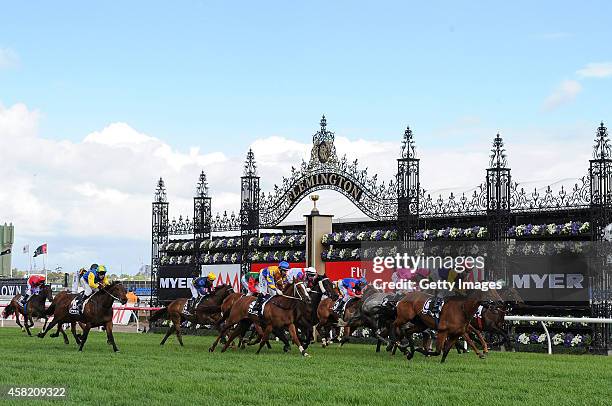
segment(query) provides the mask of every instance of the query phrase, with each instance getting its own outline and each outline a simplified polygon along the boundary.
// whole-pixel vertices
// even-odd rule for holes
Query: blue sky
[[[297,138],[307,138],[322,111],[359,135],[380,138],[396,138],[407,121],[427,132],[473,116],[501,129],[517,124],[560,125],[578,120],[600,120],[610,114],[607,97],[612,89],[612,81],[583,80],[584,89],[571,107],[542,113],[542,102],[561,81],[576,78],[575,72],[589,63],[607,61],[611,48],[610,2],[512,2],[508,4],[437,2],[427,5],[422,2],[174,2],[146,2],[115,2],[94,7],[80,2],[5,3],[0,19],[0,46],[14,50],[19,58],[19,68],[0,74],[0,98],[5,105],[22,101],[44,113],[40,128],[43,136],[76,139],[113,121],[126,121],[143,132],[170,140],[179,147],[205,143],[215,150],[230,150],[229,140],[241,143],[274,132]]]
[[[157,176],[170,177],[172,192],[187,205],[193,187],[180,179],[196,179],[200,168],[210,172],[219,207],[236,199],[237,186],[216,174],[240,161],[249,145],[260,141],[260,151],[277,150],[279,157],[269,158],[269,166],[282,174],[307,145],[322,113],[327,113],[330,128],[352,141],[399,143],[407,123],[414,127],[418,146],[433,155],[457,153],[467,163],[470,145],[489,141],[498,129],[515,148],[510,160],[518,170],[531,161],[518,157],[545,143],[559,148],[556,157],[539,156],[540,166],[524,170],[546,179],[582,174],[587,157],[558,168],[552,165],[577,149],[588,156],[594,131],[600,120],[612,121],[612,35],[610,2],[434,2],[174,2],[134,1],[97,4],[74,2],[12,2],[3,4],[0,14],[0,108],[0,142],[34,160],[5,161],[0,189],[17,191],[0,204],[13,206],[0,216],[19,224],[19,243],[50,240],[64,251],[58,261],[69,268],[98,255],[119,266],[133,269],[148,252],[149,200]],[[112,229],[121,236],[115,241],[103,229],[119,216],[126,223],[135,218],[133,227]],[[455,178],[436,179],[430,170],[431,183],[452,185],[470,178],[469,168]],[[94,212],[104,220],[100,224],[66,223]],[[155,161],[138,145],[165,150],[163,161]],[[19,142],[20,135],[35,136],[37,141]],[[373,168],[380,160],[364,157]],[[99,171],[86,177],[85,166]],[[478,172],[487,164],[476,162]]]

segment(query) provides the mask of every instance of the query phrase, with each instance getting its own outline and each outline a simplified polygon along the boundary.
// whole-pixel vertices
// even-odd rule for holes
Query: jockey
[[[96,292],[102,287],[110,283],[107,275],[106,274],[107,271],[105,265],[92,264],[89,270],[84,273],[81,277],[81,283],[84,288],[84,292],[78,297],[77,304],[78,308],[80,308],[86,299]]]
[[[199,297],[204,297],[211,293],[213,289],[213,282],[216,278],[216,276],[212,271],[205,277],[201,276],[192,280],[192,284],[190,286],[192,297],[188,300],[185,313],[186,315],[190,315],[189,311],[196,302]]]
[[[351,298],[356,297],[361,297],[362,293],[366,286],[367,282],[365,278],[358,279],[354,278],[344,278],[338,282],[338,287],[342,296],[342,299],[337,301],[333,307],[333,311],[339,314],[341,310]]]
[[[267,296],[274,296],[277,294],[282,295],[281,287],[285,273],[289,270],[289,263],[285,261],[281,261],[278,266],[270,266],[261,270],[259,278],[259,293],[253,309],[254,312],[259,312],[263,303]]]
[[[259,276],[260,276],[259,272],[250,272],[242,276],[241,280],[241,284],[247,296],[252,296],[258,294],[258,286]]]
[[[33,275],[28,278],[27,284],[27,289],[23,298],[22,299],[22,304],[25,305],[33,295],[36,295],[40,293],[40,288],[44,285],[45,281],[45,277],[41,275]]]

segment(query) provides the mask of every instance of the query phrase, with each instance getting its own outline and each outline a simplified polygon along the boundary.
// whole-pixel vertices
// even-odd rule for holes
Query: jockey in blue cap
[[[347,302],[354,297],[361,297],[363,291],[367,285],[367,280],[362,277],[361,279],[353,278],[345,278],[339,281],[338,282],[338,288],[342,296],[342,298],[337,301],[333,307],[333,311],[339,315],[341,313],[341,309],[345,307]]]

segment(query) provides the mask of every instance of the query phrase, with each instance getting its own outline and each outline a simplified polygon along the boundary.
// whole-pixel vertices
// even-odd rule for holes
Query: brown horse
[[[436,342],[436,351],[431,351],[421,348],[417,350],[425,355],[437,356],[442,354],[441,362],[445,361],[449,351],[454,345],[458,338],[463,336],[474,349],[478,351],[466,332],[473,316],[480,303],[491,297],[492,293],[478,290],[467,296],[459,296],[447,297],[441,310],[438,324],[431,315],[423,313],[423,307],[426,301],[433,296],[422,292],[410,292],[397,304],[397,316],[392,325],[392,333],[395,338],[400,332],[400,328],[409,322],[414,325],[403,332],[409,340],[410,350],[407,354],[408,359],[412,358],[415,351],[411,334],[424,331],[429,328],[437,331]]]
[[[3,317],[6,318],[14,313],[15,315],[16,322],[21,329],[26,331],[29,336],[32,336],[30,329],[34,324],[33,318],[43,318],[45,321],[42,331],[47,326],[48,318],[45,312],[45,301],[52,301],[53,297],[50,285],[45,284],[41,286],[40,293],[34,295],[29,298],[24,311],[24,307],[21,303],[21,295],[19,294],[13,297],[10,303],[5,309],[3,313]],[[24,324],[22,327],[20,320],[20,315],[23,316]]]
[[[467,335],[474,334],[476,335],[483,349],[483,353],[487,354],[489,350],[489,345],[485,339],[483,333],[497,334],[501,337],[501,341],[493,343],[490,345],[506,344],[512,349],[512,342],[504,328],[506,309],[505,311],[505,306],[491,304],[484,306],[479,317],[474,317],[471,321],[468,327]],[[460,347],[457,347],[458,352],[462,352]]]
[[[79,339],[75,330],[75,325],[78,321],[84,331],[80,340],[79,351],[82,351],[90,330],[92,327],[104,326],[107,334],[107,342],[112,345],[114,352],[118,351],[112,332],[113,324],[113,311],[112,306],[115,300],[119,301],[123,304],[127,303],[126,291],[125,287],[118,280],[105,287],[101,288],[90,297],[84,307],[82,314],[74,315],[69,312],[72,300],[78,295],[72,293],[58,294],[46,312],[47,315],[54,315],[53,319],[46,329],[39,333],[38,337],[42,338],[57,324],[70,323],[72,327],[72,332],[78,343]],[[58,329],[64,334],[62,328]]]
[[[258,354],[262,347],[268,343],[270,333],[274,330],[287,329],[294,343],[300,350],[302,356],[308,356],[302,344],[299,340],[295,324],[310,318],[310,298],[303,282],[294,282],[285,287],[284,292],[293,292],[295,296],[288,296],[286,293],[272,297],[265,306],[262,321],[259,317],[249,313],[249,306],[256,300],[256,296],[243,296],[234,303],[218,337],[209,349],[210,353],[214,351],[218,343],[234,326],[239,325],[231,333],[221,352],[225,352],[234,339],[244,332],[244,322],[255,324],[256,329],[261,339]]]
[[[183,314],[184,307],[188,299],[184,298],[175,299],[168,306],[154,312],[149,319],[149,324],[161,319],[166,319],[171,320],[172,325],[167,331],[159,345],[164,345],[167,340],[172,333],[176,333],[179,344],[183,346],[181,327],[182,322],[187,321],[197,324],[216,324],[221,317],[221,305],[225,299],[234,293],[231,285],[224,284],[216,287],[212,293],[207,297],[201,300],[195,310],[194,314],[187,316]]]

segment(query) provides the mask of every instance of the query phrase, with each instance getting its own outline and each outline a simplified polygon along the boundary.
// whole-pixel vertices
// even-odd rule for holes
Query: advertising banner
[[[216,275],[215,286],[218,286],[224,284],[228,284],[232,286],[235,292],[240,292],[240,276],[241,264],[224,264],[222,265],[202,265],[202,276],[206,275],[211,272]]]
[[[158,284],[158,296],[160,301],[171,301],[178,298],[187,298],[191,297],[191,293],[189,287],[191,285],[193,277],[193,267],[190,265],[173,265],[169,266],[161,266],[159,271]]]

